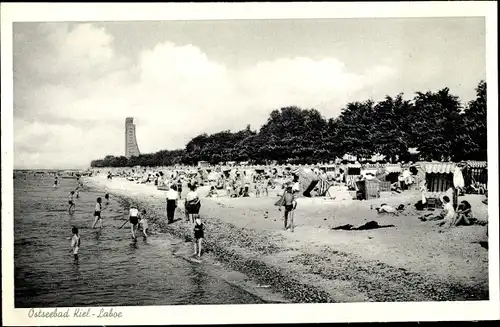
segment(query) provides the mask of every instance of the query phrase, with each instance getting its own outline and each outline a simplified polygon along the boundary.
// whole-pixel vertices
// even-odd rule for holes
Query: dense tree
[[[476,99],[469,102],[463,114],[460,131],[459,144],[460,150],[456,153],[461,155],[461,159],[487,160],[487,103],[486,82],[481,80],[476,89]]]
[[[267,122],[262,126],[258,135],[259,141],[262,147],[259,152],[262,158],[283,162],[289,159],[296,160],[307,160],[325,155],[325,139],[327,135],[327,129],[328,123],[317,110],[313,109],[303,110],[294,106],[272,111]]]
[[[411,130],[409,142],[412,147],[418,147],[421,156],[426,160],[448,160],[452,158],[457,149],[458,126],[460,125],[460,118],[461,105],[457,96],[450,94],[449,89],[445,88],[435,93],[429,91],[425,93],[417,92],[414,101],[415,105],[412,109],[410,128]]]
[[[373,151],[380,154],[384,155],[388,160],[393,161],[398,157],[404,156],[408,154],[409,124],[408,117],[412,109],[412,105],[410,101],[404,101],[402,93],[393,98],[388,96],[382,101],[376,104],[375,109],[374,122],[371,136],[373,140]]]
[[[341,113],[337,122],[337,133],[335,139],[338,144],[339,153],[353,155],[360,158],[372,157],[374,150],[374,141],[373,134],[376,127],[374,118],[375,110],[374,102],[371,99],[364,102],[358,102],[348,103]]]
[[[417,147],[423,159],[430,160],[464,160],[468,159],[485,160],[487,156],[486,99],[486,83],[481,80],[476,89],[476,99],[468,103],[463,111],[458,97],[451,94],[448,88],[433,92],[417,92],[412,101],[404,100],[403,95],[389,96],[377,103],[371,100],[347,103],[338,117],[326,120],[316,109],[303,109],[293,106],[273,110],[259,131],[253,131],[249,124],[245,129],[235,132],[227,130],[211,134],[200,134],[189,141],[184,149],[170,151],[164,150],[129,158],[109,156],[91,162],[92,167],[168,166],[182,163],[194,165],[199,161],[207,161],[213,164],[230,161],[248,161],[256,163],[265,163],[270,161],[300,163],[326,162],[347,154],[354,155],[361,159],[370,157],[377,152],[392,160],[408,158],[408,148]]]

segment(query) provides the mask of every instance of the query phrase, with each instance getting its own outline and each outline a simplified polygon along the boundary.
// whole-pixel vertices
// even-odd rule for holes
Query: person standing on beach
[[[78,200],[79,197],[79,192],[80,194],[79,187],[78,185],[75,190],[75,195]]]
[[[98,197],[96,203],[94,214],[95,219],[93,224],[92,227],[94,229],[98,221],[100,221],[100,225],[101,229],[103,228],[103,224],[101,215],[102,205],[102,201],[101,197]]]
[[[80,245],[80,237],[78,233],[78,228],[76,227],[72,227],[72,233],[73,235],[71,239],[71,246],[75,261],[78,261],[78,253]]]
[[[71,191],[69,195],[69,199],[68,202],[69,206],[68,211],[69,212],[71,213],[71,209],[74,209],[75,206],[73,197],[74,197],[75,192],[73,191]]]
[[[172,184],[169,191],[167,191],[166,204],[166,208],[168,223],[169,224],[173,222],[176,206],[177,208],[178,197],[178,193],[174,184]]]
[[[194,247],[194,254],[192,255],[198,255],[198,257],[201,257],[202,245],[202,244],[204,237],[204,226],[200,218],[201,217],[197,217],[195,221],[194,230],[194,240],[195,238]]]
[[[58,186],[58,178],[56,174],[53,186],[55,188],[59,187]]]
[[[264,193],[267,195],[265,196],[269,196],[269,187],[273,186],[272,185],[271,179],[269,177],[265,180],[264,185]]]
[[[139,214],[139,210],[138,210],[136,205],[131,205],[129,212],[129,220],[131,224],[131,230],[132,236],[135,240],[136,239],[136,235],[135,232],[138,228],[139,218],[140,220]]]
[[[284,217],[284,230],[288,230],[288,219],[290,216],[290,228],[293,233],[294,229],[294,221],[293,223],[294,210],[296,209],[297,203],[295,199],[295,196],[291,186],[287,186],[285,193],[283,197],[283,204],[285,208]]]
[[[201,203],[198,194],[196,191],[196,187],[194,185],[190,185],[190,191],[187,193],[185,201],[185,207],[186,217],[187,221],[192,221],[190,222],[194,223],[196,217],[197,219],[201,205]]]

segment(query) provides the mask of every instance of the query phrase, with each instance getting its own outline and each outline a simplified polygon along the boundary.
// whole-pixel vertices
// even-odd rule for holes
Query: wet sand
[[[270,191],[269,197],[253,198],[203,198],[209,190],[205,187],[198,190],[202,200],[201,215],[206,226],[206,253],[204,258],[242,272],[262,285],[282,294],[294,302],[425,301],[483,300],[488,299],[488,251],[478,243],[486,240],[486,226],[455,227],[450,229],[437,227],[433,222],[422,222],[416,217],[419,213],[414,210],[408,210],[401,216],[379,215],[370,208],[385,203],[396,206],[415,202],[419,199],[420,193],[406,192],[400,195],[366,201],[342,201],[319,198],[299,198],[295,219],[295,232],[283,231],[282,214],[274,204],[280,191]],[[88,183],[102,188],[106,187],[110,192],[137,200],[147,209],[155,232],[167,232],[190,241],[192,234],[191,226],[181,220],[171,225],[166,225],[165,210],[165,191],[158,191],[153,185],[137,184],[118,177],[109,182],[103,175],[84,179]],[[331,230],[335,227],[346,224],[361,225],[372,220],[382,225],[395,225],[391,227],[362,231]],[[487,220],[487,206],[481,203],[483,196],[467,196],[475,214],[480,220]],[[176,213],[176,219],[184,218],[182,202]],[[269,215],[265,219],[265,210]]]

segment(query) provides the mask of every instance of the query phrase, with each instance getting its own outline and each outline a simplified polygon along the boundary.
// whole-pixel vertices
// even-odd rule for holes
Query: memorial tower
[[[125,121],[125,155],[128,159],[129,158],[133,156],[137,156],[140,154],[136,138],[136,132],[135,125],[133,122],[133,118],[131,117],[127,117]]]

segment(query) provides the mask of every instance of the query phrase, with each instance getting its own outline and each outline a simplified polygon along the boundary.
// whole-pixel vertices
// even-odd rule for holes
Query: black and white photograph
[[[347,4],[334,3],[228,4],[2,4],[2,294],[4,323],[13,325],[158,323],[165,324],[201,323],[474,320],[500,319],[498,279],[498,91],[496,2],[391,3]]]

